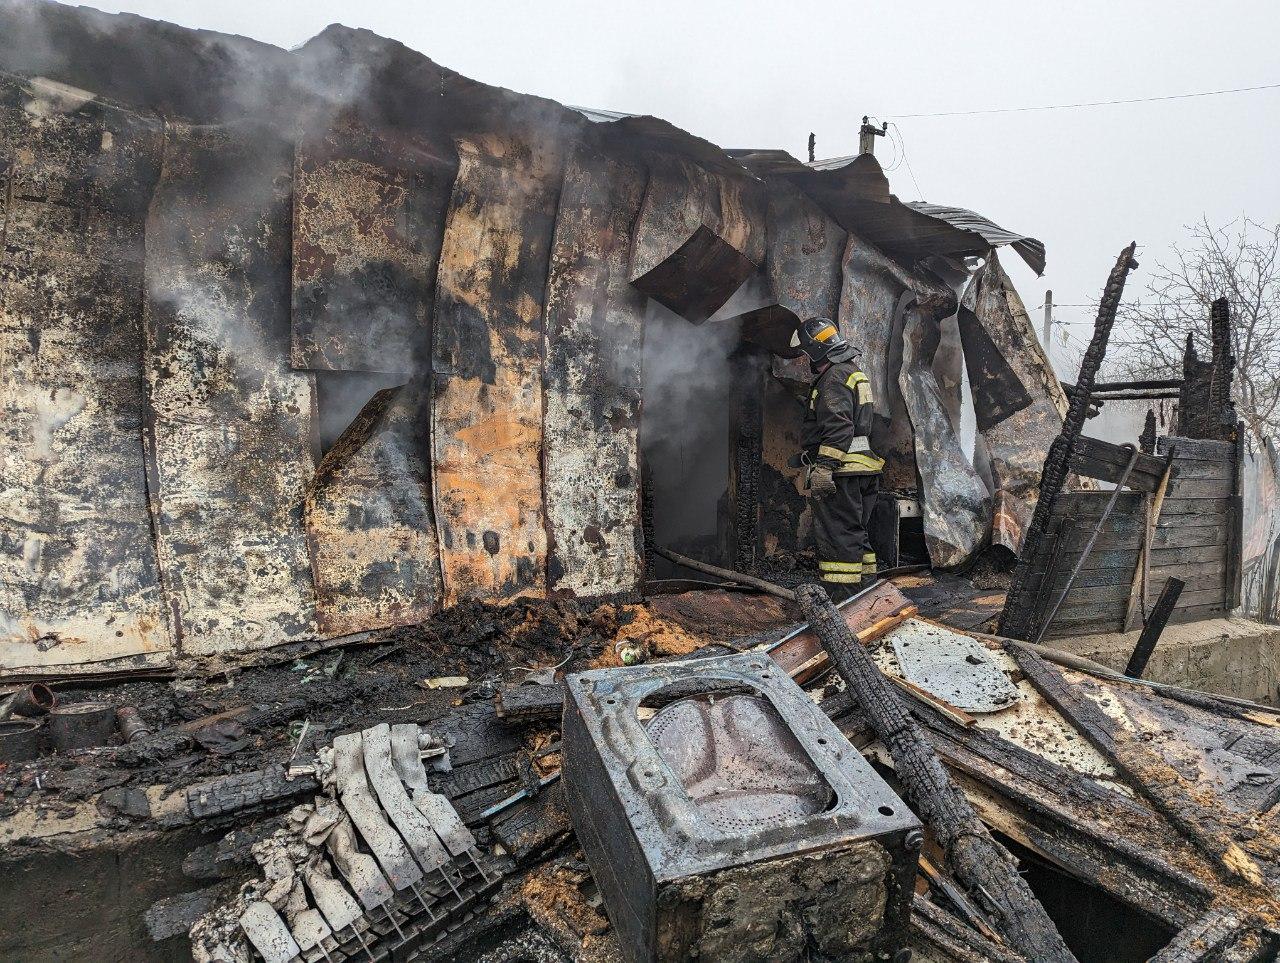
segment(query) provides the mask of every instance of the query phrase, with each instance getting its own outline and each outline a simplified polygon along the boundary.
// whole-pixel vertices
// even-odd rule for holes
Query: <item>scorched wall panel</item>
[[[546,155],[523,144],[495,140],[490,143],[459,142],[460,166],[450,205],[438,274],[434,334],[432,429],[432,467],[445,605],[473,597],[493,601],[545,593],[547,541],[543,503],[542,442],[542,311],[560,170]]]
[[[873,390],[875,421],[872,437],[872,449],[886,461],[883,485],[895,489],[913,489],[917,486],[915,456],[911,427],[898,378],[902,365],[902,332],[909,279],[901,268],[878,250],[855,235],[849,234],[842,264],[843,285],[839,304],[838,319],[842,334],[861,351],[861,364]]]
[[[444,151],[395,131],[376,132],[353,120],[338,119],[307,136],[297,147],[293,217],[292,363],[296,368],[410,373],[429,357],[432,298],[446,210],[457,165],[451,145]]]
[[[440,577],[437,536],[431,502],[426,409],[430,397],[425,378],[375,394],[322,461],[306,496],[307,528],[311,548],[319,629],[326,636],[424,620],[439,609]]]
[[[926,303],[913,303],[906,309],[903,333],[903,360],[899,383],[911,418],[920,482],[920,495],[926,544],[932,565],[949,568],[965,563],[984,545],[990,523],[990,499],[987,488],[964,453],[947,409],[946,399],[933,367],[941,336],[940,318],[950,313],[955,301],[940,309],[933,299]]]
[[[101,103],[89,94],[41,81],[24,82],[0,81],[0,409],[0,670],[148,665],[168,661],[170,637],[148,510],[142,419],[141,249],[147,201],[159,167],[159,123]]]
[[[598,596],[636,590],[641,579],[643,562],[638,536],[640,528],[638,441],[645,297],[627,282],[631,230],[643,195],[644,172],[583,145],[571,156],[565,171],[550,262],[546,302],[544,381],[544,459],[548,544],[548,591],[580,596]]]
[[[315,469],[311,448],[312,376],[289,368],[290,189],[293,148],[267,127],[251,124],[203,127],[174,124],[167,128],[163,171],[147,223],[147,368],[150,381],[160,555],[176,618],[182,652],[193,655],[252,650],[308,636],[314,632],[314,595],[303,525],[303,492]]]
[[[1025,308],[992,250],[978,274],[966,289],[959,315],[960,329],[973,387],[974,407],[979,416],[978,427],[987,455],[994,491],[992,542],[1017,554],[1034,510],[1044,455],[1061,430],[1067,400],[1033,329]],[[990,416],[1013,391],[999,386],[999,379],[987,376],[996,366],[1028,400],[1021,408],[1002,418]]]

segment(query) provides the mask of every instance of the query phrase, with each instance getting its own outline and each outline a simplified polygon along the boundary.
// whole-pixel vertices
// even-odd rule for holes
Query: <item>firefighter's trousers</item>
[[[836,492],[825,499],[810,495],[819,569],[822,581],[828,585],[854,588],[862,582],[864,575],[871,576],[875,574],[876,560],[868,534],[879,485],[879,474],[835,476]]]

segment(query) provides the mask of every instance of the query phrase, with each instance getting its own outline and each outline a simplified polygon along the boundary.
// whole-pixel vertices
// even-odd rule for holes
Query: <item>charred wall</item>
[[[877,390],[877,439],[894,487],[921,489],[955,562],[986,537],[981,491],[966,500],[963,533],[943,533],[955,505],[942,497],[956,472],[971,480],[947,413],[951,388],[935,353],[949,287],[913,258],[882,253],[791,181],[752,173],[718,148],[654,118],[601,119],[463,78],[393,41],[334,26],[294,52],[145,20],[35,3],[0,7],[0,135],[4,246],[0,261],[6,447],[0,477],[9,505],[0,524],[0,671],[93,670],[225,655],[420,620],[465,598],[499,602],[520,596],[605,597],[636,592],[644,575],[643,507],[653,512],[660,541],[697,504],[709,549],[746,564],[803,548],[808,532],[798,472],[787,465],[798,435],[806,370],[783,350],[795,317],[828,314],[860,345]],[[641,506],[642,460],[664,444],[678,456],[647,467],[668,505]],[[692,499],[674,467],[681,459],[703,471]]]

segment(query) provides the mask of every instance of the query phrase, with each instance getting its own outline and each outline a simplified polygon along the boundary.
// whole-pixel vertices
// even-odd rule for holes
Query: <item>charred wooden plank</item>
[[[1073,448],[1069,464],[1072,471],[1083,476],[1116,483],[1129,463],[1129,451],[1123,446],[1082,435]],[[1128,476],[1127,485],[1132,489],[1147,492],[1154,492],[1166,469],[1166,459],[1141,453]]]
[[[1206,480],[1191,479],[1180,481],[1171,481],[1169,488],[1169,498],[1174,499],[1224,500],[1231,498],[1232,490],[1232,483],[1230,479]]]
[[[1076,384],[1078,389],[1071,397],[1061,432],[1051,445],[1042,470],[1039,498],[1027,534],[1029,551],[1025,551],[1016,570],[998,626],[1001,634],[1017,638],[1028,638],[1035,628],[1028,590],[1025,584],[1029,571],[1027,557],[1034,552],[1054,513],[1055,505],[1066,479],[1070,454],[1083,428],[1088,412],[1088,397],[1103,359],[1128,272],[1138,266],[1134,258],[1135,242],[1121,252],[1109,275],[1100,300],[1093,335],[1084,356]]]
[[[1011,642],[1006,648],[1035,688],[1126,776],[1129,782],[1213,863],[1216,872],[1246,897],[1258,896],[1269,885],[1263,866],[1275,861],[1275,846],[1223,808],[1220,800],[1210,793],[1206,802],[1195,791],[1195,785],[1143,742],[1141,737],[1119,725],[1056,668],[1030,650]],[[1269,900],[1274,901],[1275,892],[1271,890]]]
[[[640,529],[639,426],[644,296],[627,282],[631,230],[643,196],[643,171],[584,144],[569,158],[564,174],[547,279],[543,375],[543,454],[547,528],[547,590],[555,595],[598,596],[635,591],[642,577],[642,549],[637,536]]]
[[[1197,921],[1183,929],[1152,959],[1151,963],[1203,963],[1220,959],[1220,951],[1235,943],[1243,928],[1247,930],[1244,914],[1238,908],[1216,903]]]
[[[1185,586],[1184,582],[1176,578],[1170,578],[1166,581],[1141,633],[1125,669],[1124,674],[1131,677],[1140,678],[1179,598]]]
[[[1205,439],[1196,439],[1177,436],[1169,436],[1159,439],[1161,453],[1173,450],[1178,461],[1191,460],[1202,460],[1222,463],[1231,460],[1232,443],[1228,441]]]
[[[495,817],[490,827],[495,839],[504,846],[518,864],[523,864],[567,839],[573,830],[562,794],[562,783],[558,782],[540,792],[530,800],[514,807]]]
[[[856,694],[860,706],[893,757],[897,773],[914,808],[925,818],[961,882],[986,895],[994,925],[1014,948],[1036,960],[1074,960],[1045,911],[1018,873],[1015,861],[991,837],[955,784],[949,779],[917,723],[908,716],[896,694],[863,647],[855,639],[820,586],[809,584],[797,589],[798,600],[844,681]]]
[[[563,707],[563,685],[558,682],[551,685],[520,685],[504,687],[495,696],[496,715],[503,720],[518,722],[560,719]]]
[[[469,597],[499,600],[546,592],[546,540],[542,460],[542,309],[559,176],[542,151],[521,154],[521,144],[509,143],[504,158],[486,154],[486,144],[459,141],[460,166],[449,209],[436,287],[431,438],[434,504],[439,537],[444,603],[449,606]]]
[[[1021,840],[1080,879],[1091,880],[1123,902],[1178,928],[1192,921],[1214,892],[1204,878],[1212,876],[1207,867],[1196,864],[1194,856],[1169,845],[1178,838],[1160,818],[1142,803],[1052,763],[981,728],[961,728],[928,706],[914,710],[948,768],[965,782],[967,796],[977,802],[984,820]]]
[[[936,947],[948,954],[946,959],[964,963],[1021,963],[1025,957],[990,941],[966,924],[939,907],[928,898],[917,894],[912,905],[911,930],[931,947]]]

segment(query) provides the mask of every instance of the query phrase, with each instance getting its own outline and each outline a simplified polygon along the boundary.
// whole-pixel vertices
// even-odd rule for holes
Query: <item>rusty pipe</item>
[[[57,696],[50,687],[42,683],[33,683],[11,694],[0,707],[0,719],[5,719],[12,715],[28,718],[36,718],[47,714],[57,706]]]
[[[125,706],[117,709],[115,713],[118,727],[126,743],[130,743],[152,734],[152,730],[144,721],[135,707],[131,706]]]

